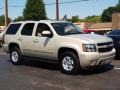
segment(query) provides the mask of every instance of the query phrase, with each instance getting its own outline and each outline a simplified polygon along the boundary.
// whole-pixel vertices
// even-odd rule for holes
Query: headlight
[[[96,49],[96,45],[94,44],[83,44],[83,51],[86,52],[96,52],[97,50]]]

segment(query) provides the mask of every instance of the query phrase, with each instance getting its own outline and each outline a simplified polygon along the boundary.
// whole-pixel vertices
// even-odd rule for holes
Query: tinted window
[[[11,24],[8,28],[6,32],[6,34],[16,34],[21,25],[22,24]]]
[[[110,35],[120,35],[120,30],[114,30],[109,33],[107,34]]]
[[[74,24],[70,23],[52,23],[53,28],[54,28],[58,35],[68,35],[77,34],[81,34],[82,33],[80,28],[77,28]]]
[[[42,32],[47,30],[50,31],[50,29],[48,25],[42,23],[38,24],[38,26],[36,32],[36,36],[42,36]]]
[[[34,27],[34,23],[28,23],[27,25],[26,23],[21,32],[21,35],[32,36],[33,29]]]

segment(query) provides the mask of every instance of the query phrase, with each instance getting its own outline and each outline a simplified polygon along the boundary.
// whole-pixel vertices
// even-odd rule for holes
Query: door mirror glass
[[[42,32],[42,36],[47,37],[52,37],[54,35],[49,31],[46,30]]]

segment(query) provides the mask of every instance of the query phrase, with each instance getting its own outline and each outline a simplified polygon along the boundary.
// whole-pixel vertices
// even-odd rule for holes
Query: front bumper
[[[92,52],[83,52],[83,53],[79,55],[80,63],[81,67],[84,68],[92,66],[98,66],[107,64],[111,63],[112,60],[114,60],[116,50],[115,52],[115,49],[112,50],[112,51],[104,53]]]

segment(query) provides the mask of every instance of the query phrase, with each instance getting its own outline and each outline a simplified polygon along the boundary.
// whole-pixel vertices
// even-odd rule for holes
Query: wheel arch
[[[70,51],[74,53],[78,56],[78,60],[79,58],[78,53],[76,49],[71,48],[67,47],[62,47],[60,48],[59,48],[58,53],[57,57],[58,55],[58,60],[60,60],[60,58],[63,52],[68,51]]]
[[[10,43],[8,47],[10,53],[10,49],[13,49],[11,48],[16,47],[20,49],[20,46],[16,43]]]

